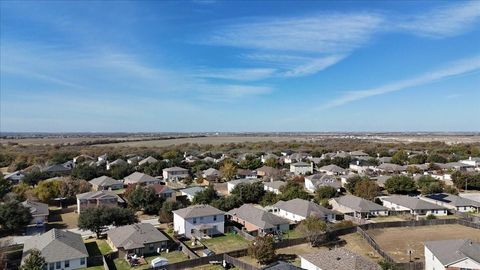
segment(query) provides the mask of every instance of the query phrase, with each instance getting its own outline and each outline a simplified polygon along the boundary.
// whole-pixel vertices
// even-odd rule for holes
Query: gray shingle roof
[[[23,257],[26,257],[31,249],[38,249],[47,262],[54,262],[88,257],[89,256],[81,235],[67,231],[53,229],[39,236],[33,236],[25,241],[23,252]]]
[[[91,184],[104,187],[123,184],[121,181],[113,179],[113,178],[106,176],[100,176],[89,181]]]
[[[240,207],[233,209],[228,212],[228,215],[235,216],[262,229],[276,228],[276,225],[289,224],[288,220],[275,215],[271,213],[258,208],[250,204],[245,204]]]
[[[141,248],[145,247],[145,244],[160,242],[170,240],[164,234],[157,229],[150,223],[138,223],[136,224],[128,225],[115,228],[111,229],[106,233],[116,248],[132,249],[135,248]]]
[[[373,270],[380,269],[379,265],[347,249],[341,248],[336,249],[320,251],[313,253],[301,255],[301,257],[318,267],[322,269],[349,270]]]
[[[466,239],[461,239],[457,240],[447,240],[431,241],[425,242],[425,245],[444,266],[447,266],[453,263],[469,258],[479,263],[480,263],[480,243],[476,242]]]
[[[317,169],[320,171],[326,171],[336,173],[344,173],[346,171],[345,169],[333,164],[332,164],[321,167],[321,168]]]
[[[198,187],[191,187],[183,189],[180,190],[181,193],[184,193],[188,195],[195,196],[196,194],[197,193],[202,191],[206,189],[205,187],[201,187],[197,186]]]
[[[383,197],[381,199],[382,201],[386,201],[408,208],[414,210],[423,210],[446,209],[445,207],[431,203],[425,201],[415,197],[399,195],[393,195],[395,196],[391,196]]]
[[[89,192],[78,194],[76,195],[77,199],[103,199],[116,198],[118,202],[123,202],[125,201],[121,198],[115,193],[111,191],[101,190],[102,191],[97,191]]]
[[[187,218],[200,217],[218,215],[222,215],[225,213],[224,212],[220,210],[209,205],[195,205],[191,206],[173,211],[173,213],[177,214],[179,216],[184,218],[185,219]]]
[[[294,199],[287,201],[280,201],[273,205],[273,206],[285,211],[299,215],[305,217],[311,216],[322,217],[333,213],[332,211],[313,202],[296,198],[298,199]]]
[[[264,186],[269,187],[274,189],[278,189],[277,190],[281,187],[287,184],[285,181],[272,181],[268,182],[264,182]]]
[[[188,170],[184,168],[178,167],[171,167],[169,168],[163,169],[163,171],[171,172],[176,171],[188,172]]]
[[[138,163],[140,165],[152,163],[158,162],[158,160],[150,156],[142,160]]]
[[[141,183],[154,181],[158,181],[157,179],[149,175],[143,173],[137,172],[135,172],[124,178],[126,181],[134,183]]]
[[[337,202],[341,205],[343,205],[360,212],[380,211],[384,211],[388,210],[387,208],[383,206],[362,198],[356,196],[351,195],[347,195],[336,198],[331,199]]]
[[[42,202],[36,202],[27,200],[21,203],[24,207],[28,207],[32,216],[37,216],[48,215],[49,213],[48,204],[40,203]]]
[[[427,195],[424,197],[431,199],[439,201],[456,207],[465,206],[469,206],[480,207],[480,202],[478,202],[465,198],[455,195],[444,193],[439,193],[437,194],[433,194]]]
[[[310,180],[315,187],[326,186],[330,186],[336,188],[336,189],[341,188],[342,185],[340,181],[337,180],[335,176],[331,175],[323,174],[315,174],[305,177],[305,179]]]
[[[383,163],[376,167],[379,169],[386,171],[397,172],[406,170],[406,166],[402,166],[397,164],[387,163]]]
[[[250,184],[261,181],[258,179],[253,179],[241,178],[243,179],[232,180],[227,182],[227,184],[231,184],[235,186],[236,185],[243,183],[247,183]]]

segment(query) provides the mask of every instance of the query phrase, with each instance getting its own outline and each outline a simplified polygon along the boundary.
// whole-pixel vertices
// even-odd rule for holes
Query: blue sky
[[[79,2],[1,1],[0,65],[1,69],[0,131],[92,132],[223,131],[480,131],[480,1],[385,1],[352,2],[332,1],[195,1]]]

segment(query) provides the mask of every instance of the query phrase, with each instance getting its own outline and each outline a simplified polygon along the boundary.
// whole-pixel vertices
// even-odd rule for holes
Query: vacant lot
[[[462,239],[472,239],[480,242],[480,230],[460,225],[454,224],[452,225],[441,225],[414,227],[393,228],[369,230],[368,232],[383,249],[399,262],[409,262],[408,250],[413,250],[412,259],[423,261],[424,259],[424,242],[435,240]]]

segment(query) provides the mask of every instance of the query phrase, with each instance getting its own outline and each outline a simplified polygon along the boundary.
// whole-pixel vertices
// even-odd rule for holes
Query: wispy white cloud
[[[314,74],[327,68],[335,64],[343,59],[346,55],[333,55],[325,57],[314,59],[306,63],[293,68],[293,69],[289,70],[284,73],[284,76],[289,77],[296,77],[309,75]]]
[[[480,1],[472,1],[468,2],[461,2],[443,6],[422,14],[418,14],[410,16],[405,16],[404,19],[397,22],[393,22],[394,26],[412,33],[423,36],[437,38],[444,38],[459,35],[471,30],[476,22],[480,21]]]
[[[225,69],[204,69],[197,72],[195,74],[196,77],[208,78],[223,79],[227,80],[248,81],[252,81],[261,80],[272,76],[277,70],[270,68],[227,68]]]
[[[476,56],[474,57],[460,60],[446,65],[447,67],[429,72],[414,78],[398,81],[370,89],[355,91],[350,91],[343,95],[328,102],[320,107],[320,109],[326,109],[341,106],[352,102],[370,97],[399,91],[445,79],[467,74],[472,72],[476,72],[480,70],[480,56]]]

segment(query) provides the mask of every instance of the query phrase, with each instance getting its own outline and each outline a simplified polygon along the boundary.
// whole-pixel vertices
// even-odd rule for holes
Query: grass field
[[[112,250],[105,240],[86,240],[85,243],[87,250],[90,256],[103,255],[110,253]]]
[[[210,239],[206,239],[201,241],[207,248],[217,253],[221,253],[239,249],[246,248],[248,247],[248,241],[243,238],[237,234],[228,233],[224,235],[214,237]]]
[[[414,227],[392,228],[369,230],[368,232],[381,247],[385,250],[395,259],[399,262],[408,262],[409,260],[408,249],[413,251],[412,259],[424,262],[424,241],[455,239],[470,239],[480,241],[480,230],[475,229],[456,224],[452,225],[441,225]]]

